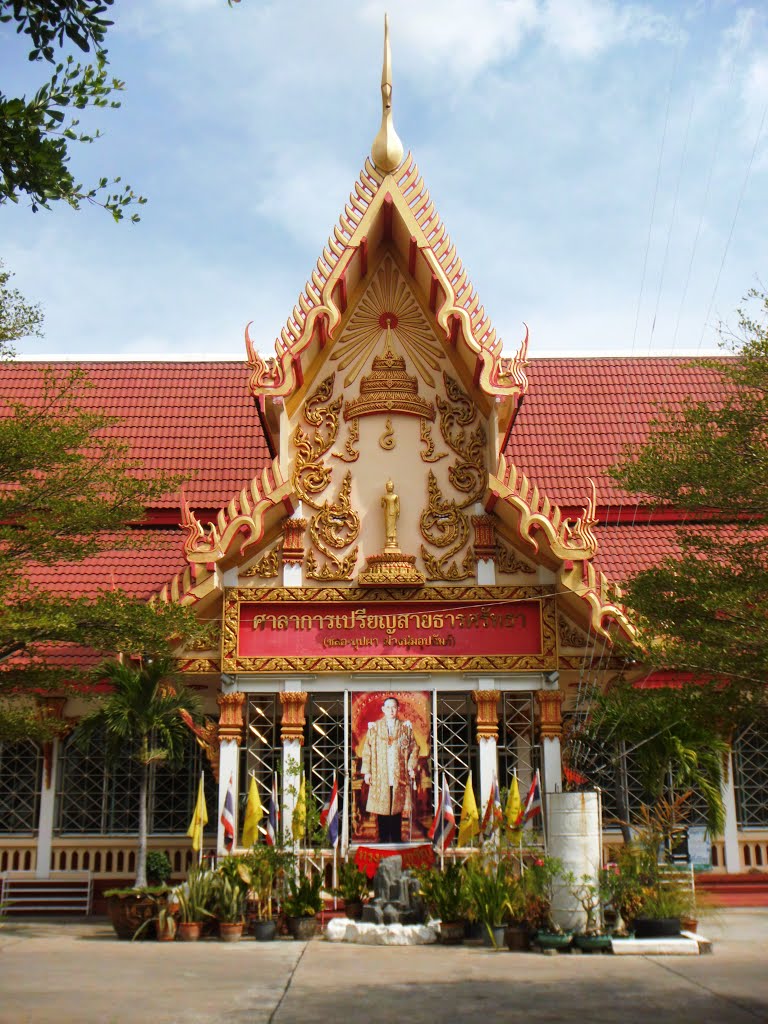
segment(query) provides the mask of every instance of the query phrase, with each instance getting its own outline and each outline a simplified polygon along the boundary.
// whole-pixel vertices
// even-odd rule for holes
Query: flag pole
[[[198,817],[198,822],[200,833],[200,847],[198,853],[198,867],[202,867],[203,847],[203,833],[202,810],[199,800],[196,805],[196,814]],[[200,791],[202,794],[204,791],[204,770],[201,770]]]
[[[539,769],[537,767],[536,772],[536,776],[539,788],[539,791],[542,795],[542,807],[541,811],[542,825],[542,830],[544,842],[544,849],[545,857],[547,854],[548,845],[547,834],[546,817],[543,799],[543,791],[541,787],[541,781]]]
[[[444,871],[445,861],[445,835],[442,827],[445,814],[445,792],[446,782],[445,769],[443,772],[443,787],[441,791],[441,799],[439,806],[441,809],[441,820],[438,827],[441,829],[441,840],[440,844],[441,856],[441,871]]]

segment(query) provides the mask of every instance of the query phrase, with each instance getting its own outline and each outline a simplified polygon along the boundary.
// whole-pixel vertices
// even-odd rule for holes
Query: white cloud
[[[648,6],[613,2],[609,0],[545,0],[542,16],[542,28],[547,39],[563,54],[584,58],[591,58],[612,47],[625,43],[633,44],[652,39],[669,43],[678,35],[671,18],[654,12]]]

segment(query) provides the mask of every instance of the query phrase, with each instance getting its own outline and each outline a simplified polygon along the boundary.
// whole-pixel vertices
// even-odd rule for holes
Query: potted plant
[[[117,938],[121,940],[132,940],[135,936],[139,938],[151,938],[151,925],[156,920],[159,907],[166,902],[169,891],[168,887],[163,885],[154,887],[144,886],[140,888],[135,887],[107,889],[104,893],[107,903],[108,912]]]
[[[249,914],[248,918],[254,937],[258,941],[271,941],[276,937],[277,925],[275,914],[275,896],[277,887],[293,860],[292,855],[276,848],[264,845],[256,845],[242,857],[250,873],[250,883],[248,895]]]
[[[508,878],[509,883],[507,905],[508,921],[505,928],[504,939],[508,949],[512,951],[528,951],[530,944],[530,930],[527,918],[527,910],[526,893],[521,872],[511,871]]]
[[[145,937],[144,933],[149,933],[153,928],[157,941],[164,942],[173,941],[176,937],[178,929],[177,915],[178,911],[178,904],[168,899],[163,899],[157,903],[154,916],[145,920],[141,926],[133,933],[132,942]]]
[[[241,938],[244,925],[244,915],[248,889],[241,885],[238,880],[234,879],[223,873],[216,878],[215,897],[215,910],[219,925],[219,936],[222,941],[232,942],[237,941]]]
[[[287,927],[293,938],[307,941],[317,933],[317,915],[322,911],[323,901],[321,893],[322,885],[322,875],[307,873],[288,879],[288,893],[284,905]]]
[[[180,681],[169,682],[174,663],[169,658],[146,659],[137,667],[128,663],[108,662],[96,671],[98,680],[110,684],[110,692],[100,700],[99,706],[81,719],[75,734],[75,742],[83,749],[87,749],[97,733],[105,737],[105,755],[108,763],[116,763],[128,749],[139,766],[137,873],[133,888],[128,890],[111,890],[107,897],[108,911],[119,938],[130,939],[142,923],[156,914],[153,892],[147,893],[147,848],[148,826],[147,809],[150,765],[159,762],[179,764],[187,748],[188,731],[180,712],[184,710],[194,718],[200,715],[199,698]]]
[[[578,880],[569,875],[568,880],[570,891],[583,910],[586,918],[584,929],[573,937],[573,943],[576,947],[589,952],[610,949],[611,943],[611,936],[605,932],[603,917],[603,906],[607,892],[602,880],[602,872],[595,878],[587,873]]]
[[[214,910],[216,898],[216,874],[208,869],[192,868],[189,873],[186,881],[173,890],[169,902],[177,905],[179,909],[178,937],[182,941],[196,941],[200,938],[203,922],[214,917]]]
[[[429,911],[440,921],[440,942],[444,944],[459,944],[463,941],[468,900],[463,866],[457,862],[450,862],[443,871],[435,868],[422,869],[415,872],[419,882],[422,895]]]
[[[554,883],[563,875],[561,862],[555,857],[536,857],[527,865],[521,880],[525,894],[526,919],[531,930],[534,934],[534,942],[542,949],[564,950],[570,947],[572,940],[572,932],[563,930],[552,918],[552,904]]]
[[[479,853],[466,861],[466,894],[472,917],[483,926],[483,943],[496,949],[500,948],[504,941],[505,920],[508,916],[510,888],[507,861],[483,853]]]
[[[368,898],[370,890],[370,883],[365,873],[358,868],[354,861],[346,861],[341,864],[339,871],[339,884],[333,891],[334,895],[344,900],[344,912],[349,919],[358,920],[362,917],[363,904]]]
[[[154,850],[147,853],[145,866],[147,883],[150,886],[160,886],[167,885],[170,880],[172,872],[171,862],[165,852]]]

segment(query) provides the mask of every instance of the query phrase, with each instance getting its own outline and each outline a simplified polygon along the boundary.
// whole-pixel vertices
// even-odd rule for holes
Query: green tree
[[[613,774],[617,781],[621,779],[620,758],[627,756],[643,787],[645,801],[653,805],[660,803],[671,789],[678,796],[690,789],[701,797],[705,806],[707,828],[713,836],[723,832],[725,815],[722,795],[724,760],[729,750],[720,715],[730,715],[727,694],[708,691],[699,687],[670,688],[645,690],[623,683],[596,697],[584,728],[577,738],[613,768]],[[617,792],[620,820],[627,839],[630,815],[622,792]]]
[[[0,90],[0,204],[27,196],[34,212],[62,200],[77,210],[84,201],[104,207],[119,221],[129,206],[146,202],[127,185],[123,185],[119,177],[110,182],[106,177],[87,187],[75,179],[69,169],[71,143],[92,143],[101,133],[82,131],[78,117],[87,108],[119,108],[120,102],[113,97],[124,88],[124,83],[108,74],[104,41],[111,22],[104,16],[115,0],[0,0],[0,24],[15,24],[17,34],[28,37],[28,60],[45,66],[47,78],[33,96],[8,96]],[[81,63],[65,50],[71,47],[93,55],[93,63]],[[136,222],[139,214],[133,213],[130,219]]]
[[[757,320],[741,310],[735,358],[702,361],[722,383],[722,401],[715,403],[690,399],[678,410],[661,410],[653,421],[648,441],[641,447],[628,449],[612,474],[626,489],[643,494],[643,503],[686,510],[677,532],[679,551],[629,580],[625,596],[643,636],[643,660],[654,666],[691,672],[719,693],[726,689],[729,707],[735,717],[764,699],[768,660],[768,296],[752,290],[749,297],[760,302]]]
[[[11,287],[10,283],[13,273],[5,269],[3,262],[0,259],[0,361],[12,358],[15,353],[14,345],[18,340],[31,335],[40,336],[43,322],[43,315],[39,306],[29,304],[17,289]]]
[[[110,586],[107,580],[90,595],[73,597],[55,580],[69,566],[104,550],[135,548],[140,559],[144,533],[129,527],[143,522],[146,506],[180,482],[180,477],[149,474],[129,455],[127,444],[115,434],[120,421],[82,403],[89,383],[83,370],[76,369],[59,379],[49,370],[41,370],[40,397],[35,407],[13,404],[0,419],[0,537],[4,570],[0,580],[0,693],[16,695],[44,690],[56,690],[86,680],[85,671],[62,667],[50,658],[56,644],[76,643],[108,656],[118,652],[133,656],[168,653],[170,643],[193,639],[203,632],[192,611],[176,604],[149,603]],[[30,733],[36,733],[34,718],[29,717]],[[0,737],[3,730],[3,709],[0,705]]]
[[[98,707],[81,719],[75,734],[75,742],[86,750],[97,734],[104,734],[107,762],[113,765],[128,754],[140,765],[139,800],[139,818],[136,887],[146,886],[146,866],[148,823],[148,784],[151,765],[162,763],[178,764],[182,760],[189,734],[181,715],[184,709],[196,720],[200,717],[199,699],[184,684],[171,678],[172,662],[166,658],[145,659],[138,667],[113,661],[103,666],[96,675],[110,684],[111,692],[100,700]]]

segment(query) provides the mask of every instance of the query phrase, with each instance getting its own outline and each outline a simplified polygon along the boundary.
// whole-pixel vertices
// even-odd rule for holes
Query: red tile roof
[[[579,358],[531,359],[526,369],[530,385],[516,420],[505,451],[551,501],[563,506],[583,506],[589,491],[588,479],[592,477],[597,487],[597,499],[602,518],[607,506],[633,505],[636,501],[612,481],[605,470],[617,461],[624,444],[641,442],[647,435],[649,422],[660,405],[677,408],[687,396],[715,401],[724,391],[719,375],[684,358]]]
[[[667,555],[676,554],[679,550],[676,538],[676,527],[670,524],[634,525],[630,522],[596,527],[594,531],[598,542],[597,567],[611,579],[620,583],[635,573],[658,564]]]
[[[54,566],[31,566],[29,573],[32,584],[44,585],[46,590],[54,594],[68,593],[80,597],[94,596],[97,591],[107,589],[120,589],[135,597],[148,598],[159,590],[173,575],[186,567],[182,549],[183,534],[179,528],[150,528],[131,531],[131,537],[140,543],[141,547],[126,550],[122,548],[103,551],[80,562],[60,563]]]
[[[81,404],[120,417],[121,423],[108,433],[128,440],[132,454],[149,469],[184,474],[186,495],[193,508],[218,510],[270,460],[261,424],[247,386],[249,370],[243,362],[173,363],[169,362],[69,363],[48,363],[61,378],[79,364],[87,373],[94,387],[83,392]],[[32,407],[40,400],[42,371],[46,363],[0,362],[0,391],[6,403],[19,400]],[[154,503],[158,510],[179,510],[178,492]],[[8,406],[0,403],[0,415],[7,414]]]

